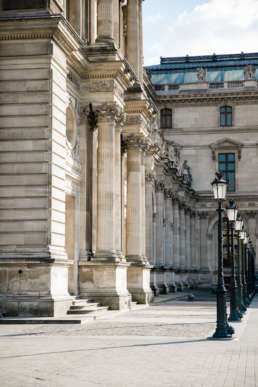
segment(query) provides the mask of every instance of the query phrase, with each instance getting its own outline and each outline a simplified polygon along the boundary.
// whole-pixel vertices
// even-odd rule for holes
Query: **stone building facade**
[[[210,183],[214,179],[215,171],[220,170],[229,181],[227,198],[235,200],[244,221],[245,227],[249,234],[254,246],[258,248],[258,182],[257,178],[258,162],[258,89],[257,85],[258,73],[258,53],[246,54],[242,53],[234,55],[213,55],[209,56],[161,58],[161,64],[147,67],[146,71],[156,91],[156,102],[159,108],[161,129],[165,140],[171,142],[181,149],[181,158],[191,166],[192,176],[192,186],[199,198],[198,205],[200,215],[201,248],[200,259],[202,263],[201,268],[205,277],[205,282],[215,283],[217,258],[217,216]]]
[[[228,150],[236,155],[238,172],[237,191],[231,194],[243,210],[252,238],[256,235],[256,200],[257,184],[255,178],[257,156],[256,121],[257,85],[253,77],[253,67],[244,67],[247,80],[237,88],[211,89],[206,81],[207,68],[199,65],[197,82],[177,84],[155,80],[156,67],[143,70],[142,55],[142,0],[0,0],[0,312],[6,315],[30,315],[53,316],[65,314],[75,299],[91,299],[115,309],[129,309],[132,301],[148,303],[155,293],[181,290],[185,287],[211,285],[214,279],[216,244],[214,238],[215,213],[209,185],[217,166],[218,152]],[[221,104],[228,102],[234,110],[234,126],[230,131],[218,128],[217,114]],[[160,129],[160,112],[163,108],[162,124]],[[228,111],[223,114],[228,120]]]
[[[191,186],[191,170],[179,159],[180,149],[164,139],[158,128],[158,114],[154,89],[143,71],[142,54],[142,0],[82,0],[78,1],[60,0],[0,0],[0,237],[0,311],[5,315],[33,315],[52,316],[66,313],[75,298],[89,298],[115,309],[129,309],[132,300],[148,304],[154,292],[174,290],[198,279],[196,273],[200,265],[199,214],[196,205],[198,198]],[[187,278],[187,269],[192,277]],[[196,247],[190,249],[190,243]]]

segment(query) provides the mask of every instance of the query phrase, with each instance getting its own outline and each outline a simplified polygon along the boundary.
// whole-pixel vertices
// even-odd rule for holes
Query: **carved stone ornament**
[[[161,181],[155,181],[155,190],[158,192],[164,192],[165,188],[165,186],[163,182]]]
[[[141,136],[133,135],[129,135],[123,139],[124,145],[125,143],[126,148],[128,148],[132,147],[140,149],[144,151],[148,150],[149,148],[145,138]]]
[[[196,69],[197,73],[197,77],[198,81],[202,82],[206,81],[206,70],[203,68],[201,67]]]
[[[92,104],[90,104],[86,107],[81,108],[80,116],[81,118],[81,123],[83,119],[86,118],[90,129],[93,130],[97,129],[98,119],[97,113],[93,110]]]
[[[256,67],[254,65],[251,64],[247,65],[244,69],[244,76],[245,80],[255,80],[256,78]]]
[[[89,91],[92,92],[112,92],[114,89],[114,84],[113,80],[98,80],[96,81],[91,81],[89,85]]]
[[[129,115],[127,116],[126,125],[140,125],[142,122],[142,120],[140,116],[139,115],[129,116]]]
[[[121,107],[114,103],[103,103],[103,104],[96,107],[96,112],[98,116],[98,120],[100,121],[113,120],[119,119],[119,117],[121,117],[122,110]]]

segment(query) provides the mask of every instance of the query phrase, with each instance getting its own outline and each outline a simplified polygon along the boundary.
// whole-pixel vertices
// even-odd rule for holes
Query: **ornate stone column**
[[[178,199],[176,195],[173,195],[172,200],[173,198],[173,254],[174,258],[173,263],[175,269],[179,269],[180,263],[180,236],[179,232],[180,228],[180,220],[179,207],[179,203]]]
[[[156,242],[156,265],[158,269],[158,287],[162,293],[168,293],[168,288],[165,282],[165,277],[164,273],[165,265],[165,217],[164,219],[165,211],[165,203],[164,192],[165,188],[162,180],[156,180],[156,202],[157,208],[156,225],[157,229]]]
[[[190,266],[191,270],[195,270],[197,269],[196,244],[196,224],[197,220],[196,217],[196,213],[195,211],[191,211],[191,216],[190,220],[191,226],[191,259]]]
[[[155,179],[152,170],[148,170],[150,171],[146,173],[145,187],[146,197],[146,256],[152,266],[156,264],[156,226],[155,211],[154,196],[153,194],[155,190]],[[151,271],[151,287],[153,290],[155,295],[159,295],[159,290],[157,284],[156,277],[156,273],[155,269]]]
[[[191,251],[192,247],[191,242],[191,219],[190,221],[191,214],[191,210],[190,208],[186,208],[185,215],[186,233],[186,270],[189,271],[191,270]]]
[[[196,268],[199,272],[201,265],[201,234],[200,219],[200,215],[197,211],[196,213],[196,218],[195,233],[195,237],[196,255]]]
[[[185,248],[186,240],[185,233],[186,235],[185,216],[185,204],[181,202],[180,205],[180,268],[181,270],[185,270],[186,260],[186,253]]]
[[[133,299],[141,303],[148,303],[152,296],[152,292],[150,288],[150,266],[145,255],[145,228],[146,224],[145,215],[145,174],[144,159],[143,157],[145,145],[141,137],[139,136],[130,135],[125,140],[127,148],[127,233],[127,253],[126,258],[130,265],[128,269],[128,288],[133,297]]]
[[[113,0],[97,0],[97,37],[96,42],[103,43],[109,42],[113,42]]]
[[[173,291],[175,290],[174,277],[174,273],[172,272],[173,264],[173,218],[172,195],[172,191],[169,189],[165,189],[165,266],[166,270],[165,275],[165,283],[168,287],[168,291],[172,290]]]
[[[99,301],[105,305],[109,305],[113,309],[127,309],[130,305],[131,297],[127,289],[127,269],[128,265],[121,259],[121,232],[117,229],[121,229],[121,193],[118,192],[118,185],[117,180],[121,167],[121,162],[117,163],[121,158],[121,150],[120,141],[118,137],[119,131],[117,127],[123,116],[120,108],[114,104],[104,104],[96,108],[98,123],[97,178],[97,183],[96,208],[97,212],[96,227],[96,252],[89,263],[83,266],[80,275],[80,291],[81,295]]]
[[[208,262],[208,241],[207,237],[208,225],[208,213],[200,213],[200,229],[201,241],[201,245],[200,250],[201,248],[200,267],[200,274],[201,272],[200,281],[202,282],[203,286],[207,285],[209,281],[208,275],[209,271]]]

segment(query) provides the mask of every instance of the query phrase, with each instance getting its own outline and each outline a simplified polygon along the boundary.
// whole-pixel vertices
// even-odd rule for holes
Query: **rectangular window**
[[[219,171],[221,172],[228,183],[227,191],[230,192],[235,192],[235,154],[233,153],[219,153],[218,158],[218,163]]]
[[[232,126],[232,107],[230,106],[224,106],[220,108],[220,126],[223,127],[228,126]]]

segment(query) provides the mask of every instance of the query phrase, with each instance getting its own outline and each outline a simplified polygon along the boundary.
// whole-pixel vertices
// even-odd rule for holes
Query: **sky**
[[[221,54],[246,52],[258,52],[258,0],[144,0],[143,5],[144,60],[145,65],[159,64],[161,56],[166,57],[173,56]]]

